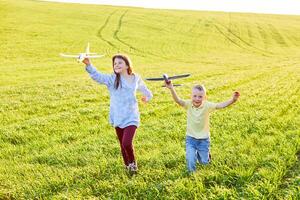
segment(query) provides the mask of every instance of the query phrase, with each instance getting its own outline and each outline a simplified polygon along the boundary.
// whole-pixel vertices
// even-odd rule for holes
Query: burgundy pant
[[[132,142],[136,131],[137,127],[133,125],[123,128],[116,127],[116,133],[118,137],[120,144],[122,154],[125,165],[127,165],[130,163],[135,162],[135,159],[133,146]]]

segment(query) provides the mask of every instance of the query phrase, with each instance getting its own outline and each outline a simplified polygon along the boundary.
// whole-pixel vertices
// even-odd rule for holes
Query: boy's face
[[[126,72],[126,71],[128,67],[123,59],[117,58],[115,58],[114,63],[114,67],[113,67],[115,72],[117,73],[121,73]]]
[[[205,98],[205,94],[204,91],[200,91],[199,89],[194,88],[192,91],[192,102],[195,107],[197,107],[201,106],[202,103]]]

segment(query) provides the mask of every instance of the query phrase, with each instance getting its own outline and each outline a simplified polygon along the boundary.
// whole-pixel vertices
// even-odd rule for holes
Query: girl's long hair
[[[114,70],[114,62],[116,58],[121,59],[123,60],[128,67],[127,72],[129,75],[133,74],[132,68],[131,61],[129,57],[123,54],[117,54],[112,57],[112,66]],[[116,73],[116,78],[114,84],[115,89],[118,89],[120,85],[121,88],[122,86],[121,79],[120,74],[119,74],[114,71],[115,75]]]

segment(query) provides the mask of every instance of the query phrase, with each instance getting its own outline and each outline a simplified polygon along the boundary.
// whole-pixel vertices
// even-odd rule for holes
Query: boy
[[[166,83],[166,87],[170,89],[173,99],[176,103],[183,107],[187,110],[187,120],[186,143],[186,153],[187,167],[189,172],[194,172],[196,169],[196,160],[205,165],[210,162],[210,155],[209,151],[210,143],[209,120],[209,113],[217,109],[221,109],[229,106],[238,100],[239,96],[240,96],[239,92],[234,92],[233,97],[227,101],[218,103],[213,103],[206,100],[206,88],[202,85],[197,85],[192,88],[191,100],[183,100],[178,97],[176,93],[172,83]]]

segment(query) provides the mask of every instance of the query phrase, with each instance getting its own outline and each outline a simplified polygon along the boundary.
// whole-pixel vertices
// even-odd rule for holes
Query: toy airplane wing
[[[146,78],[146,80],[151,81],[161,81],[165,79],[163,78]]]
[[[88,58],[99,58],[105,56],[103,55],[91,55],[93,56],[88,55],[83,57]]]
[[[174,79],[178,79],[188,77],[191,75],[189,74],[181,74],[183,75],[179,75],[168,77],[166,78],[170,80]],[[163,77],[159,78],[146,78],[146,80],[151,81],[163,81],[166,79]]]
[[[80,56],[76,55],[70,55],[62,54],[61,52],[60,56],[70,58],[78,58]]]
[[[169,77],[167,78],[171,80],[176,79],[188,77],[191,75],[189,74],[184,74],[182,75],[178,75]]]
[[[83,53],[79,53],[78,55],[69,55],[62,53],[60,53],[60,56],[68,58],[77,58],[77,62],[78,61],[80,62],[86,58],[100,58],[106,55],[102,55],[95,53],[91,53],[90,50],[90,46],[88,42],[86,49],[87,50]]]

